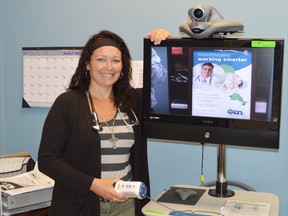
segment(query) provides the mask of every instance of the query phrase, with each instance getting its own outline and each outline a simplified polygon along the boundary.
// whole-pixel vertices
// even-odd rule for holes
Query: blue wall
[[[143,1],[127,0],[116,1],[108,0],[104,1],[90,0],[27,0],[23,1],[13,0],[0,0],[0,119],[0,154],[28,151],[36,159],[42,128],[48,109],[21,109],[22,87],[22,63],[21,48],[32,46],[83,46],[90,35],[102,29],[109,29],[121,35],[126,41],[135,60],[142,60],[143,54],[143,38],[151,29],[161,27],[169,30],[178,37],[178,26],[188,19],[187,13],[188,9],[199,4],[203,4],[200,0],[193,1],[189,0],[174,1],[170,0],[147,0]],[[283,104],[280,151],[276,151],[231,147],[227,148],[227,178],[245,183],[260,191],[274,193],[280,197],[280,216],[288,215],[287,205],[288,183],[288,169],[287,96],[287,55],[285,55]],[[201,147],[196,143],[188,143],[153,140],[149,140],[149,156],[152,187],[152,197],[154,197],[164,189],[174,184],[200,184]],[[245,27],[245,37],[273,37],[284,38],[288,43],[288,19],[287,15],[288,5],[287,0],[274,0],[272,4],[257,0],[228,1],[220,0],[215,2],[208,0],[204,4],[212,4],[227,19],[233,19],[241,21]],[[216,145],[209,145],[205,147],[204,170],[206,181],[215,180],[216,176]]]

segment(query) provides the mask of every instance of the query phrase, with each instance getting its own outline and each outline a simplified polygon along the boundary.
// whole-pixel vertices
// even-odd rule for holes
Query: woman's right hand
[[[92,191],[98,196],[106,200],[108,200],[112,202],[125,202],[128,198],[128,197],[122,194],[117,192],[114,188],[113,184],[120,180],[119,178],[110,178],[102,179],[94,178],[94,179],[90,188],[91,192]]]

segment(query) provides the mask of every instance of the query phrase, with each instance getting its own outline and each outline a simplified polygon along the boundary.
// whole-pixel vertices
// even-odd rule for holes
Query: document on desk
[[[37,167],[33,170],[25,173],[10,177],[0,178],[1,200],[2,204],[1,205],[3,212],[9,214],[13,214],[13,212],[23,212],[27,211],[31,209],[41,208],[42,205],[49,206],[52,198],[52,194],[54,185],[54,180],[53,180],[44,174],[40,172]]]
[[[269,216],[269,215],[271,204],[269,203],[253,202],[241,200],[227,200],[225,204],[222,209],[221,214],[225,215],[226,216]]]
[[[50,178],[44,174],[39,171],[38,169],[34,169],[34,170],[18,175],[10,177],[2,178],[0,178],[0,187],[2,191],[2,194],[12,196],[24,193],[51,188],[54,186],[54,180]]]

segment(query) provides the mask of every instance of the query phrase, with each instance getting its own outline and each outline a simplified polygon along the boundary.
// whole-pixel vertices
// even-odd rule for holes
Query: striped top
[[[130,151],[134,143],[134,136],[133,127],[129,126],[123,121],[122,116],[129,124],[129,120],[128,116],[123,113],[120,115],[118,111],[115,120],[113,119],[107,122],[100,122],[103,130],[99,132],[101,140],[101,178],[120,178],[123,180],[127,181],[132,179],[132,174],[130,160],[129,161],[130,155]],[[115,137],[115,143],[113,149],[112,134],[112,130]],[[114,121],[114,126],[112,125]]]

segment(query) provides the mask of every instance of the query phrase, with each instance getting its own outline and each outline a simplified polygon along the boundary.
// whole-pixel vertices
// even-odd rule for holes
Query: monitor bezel
[[[144,38],[144,66],[143,87],[144,91],[143,98],[144,105],[143,110],[143,128],[144,136],[150,138],[208,143],[223,144],[254,147],[278,149],[279,145],[280,122],[281,112],[282,82],[284,43],[284,39],[248,38],[227,38],[221,39],[215,38],[211,38],[196,40],[189,38],[173,38],[165,40],[158,46],[163,47],[176,46],[187,46],[209,48],[221,47],[230,49],[234,47],[239,48],[251,48],[252,41],[275,41],[275,46],[273,84],[273,106],[272,110],[273,116],[271,121],[244,120],[238,119],[231,119],[203,117],[159,114],[154,114],[150,112],[150,95],[149,91],[151,87],[151,48],[155,46],[148,38]]]

